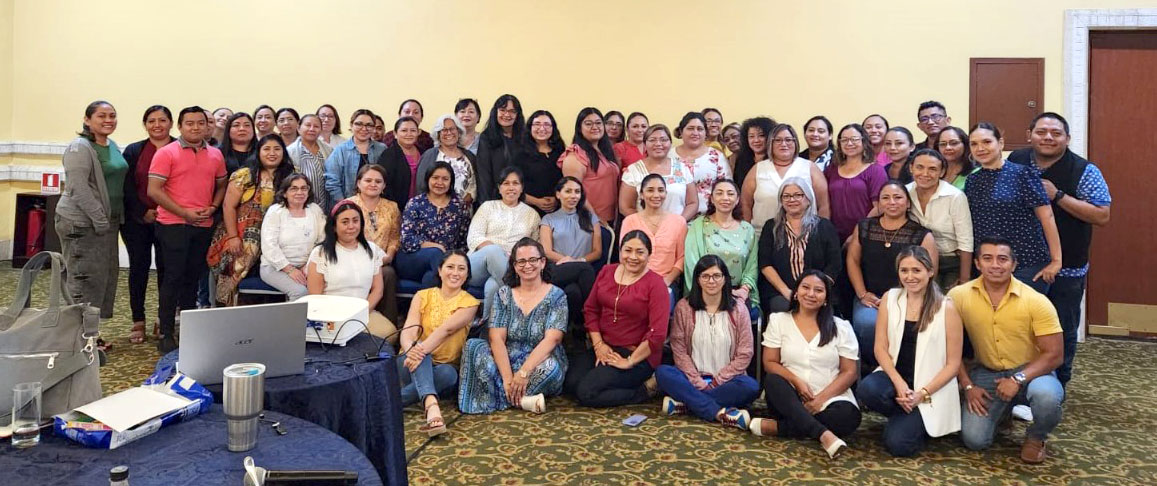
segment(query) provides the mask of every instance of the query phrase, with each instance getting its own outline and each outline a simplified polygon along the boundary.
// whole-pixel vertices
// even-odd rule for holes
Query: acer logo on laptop
[[[237,346],[253,344],[253,339],[244,339],[242,340],[238,341],[234,344]]]

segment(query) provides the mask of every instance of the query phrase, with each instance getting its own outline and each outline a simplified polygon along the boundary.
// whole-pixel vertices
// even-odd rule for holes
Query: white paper
[[[191,401],[185,398],[171,395],[141,387],[135,387],[77,408],[76,410],[89,416],[103,423],[118,432],[123,432],[150,419],[187,406]]]

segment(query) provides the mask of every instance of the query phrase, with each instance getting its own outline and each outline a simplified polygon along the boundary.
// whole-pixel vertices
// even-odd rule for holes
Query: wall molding
[[[1137,30],[1157,27],[1157,9],[1075,9],[1065,11],[1063,34],[1064,90],[1064,105],[1067,111],[1071,130],[1071,147],[1076,153],[1087,154],[1088,140],[1089,65],[1090,59],[1089,30]]]
[[[0,165],[0,182],[41,182],[41,174],[48,172],[56,172],[62,174],[61,178],[63,181],[64,175],[63,167],[59,166],[23,165]]]
[[[46,142],[10,141],[0,141],[0,155],[62,155],[67,147],[68,143]]]

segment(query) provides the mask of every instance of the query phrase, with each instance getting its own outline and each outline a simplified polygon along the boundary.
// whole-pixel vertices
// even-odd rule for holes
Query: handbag
[[[71,295],[64,289],[63,276],[66,271],[64,259],[59,253],[42,251],[31,258],[22,269],[19,285],[10,305],[0,313],[0,423],[9,423],[14,399],[12,389],[17,383],[42,382],[42,418],[63,413],[101,398],[102,392],[95,346],[99,330],[99,309],[84,303],[75,303]],[[32,284],[45,263],[51,263],[51,280],[48,307],[43,309],[29,307]]]

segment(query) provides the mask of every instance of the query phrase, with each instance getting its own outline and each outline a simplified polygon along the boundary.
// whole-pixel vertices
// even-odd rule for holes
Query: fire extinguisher
[[[36,254],[44,249],[45,239],[46,212],[40,204],[36,204],[29,210],[28,219],[28,224],[26,238],[26,247],[25,256],[30,257]]]

